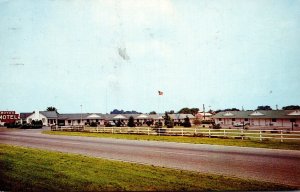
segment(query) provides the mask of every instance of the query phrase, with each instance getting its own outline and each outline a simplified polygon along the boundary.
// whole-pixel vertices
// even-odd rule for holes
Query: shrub
[[[185,117],[187,118],[184,118],[183,126],[186,127],[191,127],[191,125],[190,120],[188,116]]]
[[[162,128],[162,122],[156,122],[155,124],[155,128]]]
[[[21,127],[21,124],[19,123],[14,122],[10,123],[7,123],[6,126],[8,128],[17,128]]]
[[[43,124],[41,120],[38,120],[34,121],[34,119],[31,123],[31,128],[34,128],[32,129],[36,128],[39,129],[37,128],[42,128],[43,126]]]
[[[174,127],[174,123],[172,118],[169,116],[167,112],[166,112],[164,117],[165,123],[165,124],[167,127],[168,128],[173,128]]]
[[[92,127],[97,127],[97,123],[95,122],[91,122],[90,125]]]
[[[221,129],[221,125],[219,124],[213,124],[213,127],[211,128],[216,129]]]
[[[149,120],[146,122],[147,126],[151,126],[153,124],[153,120],[151,121]]]
[[[131,117],[130,115],[127,126],[130,127],[135,127],[134,119],[132,115]]]

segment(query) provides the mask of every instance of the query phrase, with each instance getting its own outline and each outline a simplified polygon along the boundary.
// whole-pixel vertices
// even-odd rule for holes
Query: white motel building
[[[135,123],[141,125],[145,125],[147,121],[153,121],[153,123],[159,122],[163,122],[163,114],[150,114],[152,115],[146,114],[112,114],[90,113],[71,113],[61,114],[54,111],[37,111],[37,110],[31,113],[20,113],[21,123],[30,123],[34,120],[41,120],[44,126],[49,126],[58,124],[59,125],[64,126],[79,125],[83,125],[88,124],[95,121],[98,125],[103,126],[107,121],[115,122],[120,121],[126,125],[131,115],[134,119]],[[169,114],[172,119],[176,122],[183,122],[184,118],[189,117],[191,122],[196,118],[192,114]]]
[[[258,127],[263,127],[286,128],[298,128],[300,125],[300,110],[260,110],[258,111],[232,111],[220,112],[214,115],[213,118],[214,119],[216,124],[220,124],[222,127],[229,126],[229,127],[235,124],[236,123],[240,123],[249,124],[250,126],[260,128]]]

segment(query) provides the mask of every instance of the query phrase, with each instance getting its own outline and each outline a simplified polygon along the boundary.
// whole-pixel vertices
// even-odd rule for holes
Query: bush
[[[221,125],[219,124],[213,124],[212,128],[215,129],[221,129]]]
[[[185,117],[187,118],[184,118],[183,126],[186,127],[191,127],[191,125],[190,120],[188,116]]]
[[[168,128],[173,128],[174,127],[174,123],[172,118],[169,116],[167,112],[165,114],[164,121],[165,119],[165,124],[167,127]]]
[[[97,123],[95,122],[91,122],[90,125],[92,127],[97,127]]]
[[[135,127],[134,119],[133,116],[130,116],[128,122],[127,126],[128,124],[128,127]]]
[[[162,122],[156,122],[155,124],[155,128],[162,128]]]
[[[151,121],[149,120],[146,122],[147,126],[151,126],[153,124],[153,120]]]
[[[31,124],[26,123],[24,124],[19,128],[24,129],[31,129],[32,125],[31,127]]]
[[[14,122],[10,123],[6,123],[6,127],[9,128],[17,128],[21,127],[21,124],[19,123]]]

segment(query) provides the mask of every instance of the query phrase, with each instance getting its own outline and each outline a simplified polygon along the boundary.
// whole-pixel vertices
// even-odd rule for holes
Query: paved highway
[[[109,159],[159,166],[201,172],[219,174],[244,178],[250,178],[258,180],[280,183],[300,187],[300,151],[292,150],[263,149],[255,148],[238,147],[196,144],[189,144],[151,141],[141,141],[114,139],[86,137],[72,136],[58,136],[41,134],[39,130],[21,130],[17,131],[0,131],[0,143],[10,144],[63,152],[74,153]]]

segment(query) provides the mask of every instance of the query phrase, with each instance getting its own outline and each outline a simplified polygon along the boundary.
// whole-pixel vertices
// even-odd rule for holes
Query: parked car
[[[109,121],[104,125],[107,127],[115,127],[116,126],[115,122],[111,121]]]
[[[248,125],[249,125],[249,123],[241,122],[236,122],[232,124],[234,125],[232,126],[237,127],[242,127]]]

